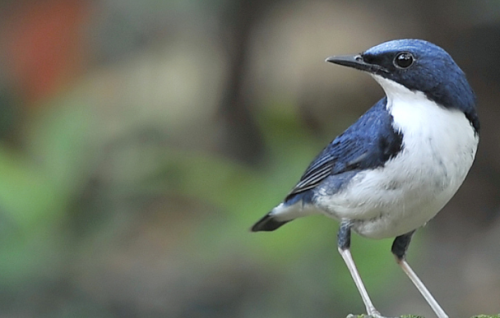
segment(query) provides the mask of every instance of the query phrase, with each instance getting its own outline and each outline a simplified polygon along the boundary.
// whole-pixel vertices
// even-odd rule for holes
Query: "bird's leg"
[[[405,255],[412,238],[414,231],[413,231],[406,234],[396,237],[393,243],[391,250],[395,256],[398,264],[414,284],[436,314],[440,318],[448,318],[448,316],[440,306],[425,286],[406,261],[405,259]]]
[[[380,314],[375,308],[369,296],[358,272],[350,252],[350,246],[351,226],[350,222],[346,221],[342,221],[338,234],[338,248],[339,252],[343,258],[350,272],[356,286],[359,292],[367,310],[367,314],[375,318],[383,318]]]

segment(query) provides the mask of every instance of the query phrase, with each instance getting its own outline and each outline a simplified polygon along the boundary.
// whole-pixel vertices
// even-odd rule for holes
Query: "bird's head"
[[[326,61],[337,64],[350,67],[370,73],[380,84],[388,96],[397,93],[402,93],[405,89],[414,92],[422,92],[429,99],[444,107],[463,111],[471,121],[475,122],[475,96],[463,72],[448,53],[441,48],[424,40],[408,39],[403,39],[386,42],[371,48],[361,54],[328,57]]]

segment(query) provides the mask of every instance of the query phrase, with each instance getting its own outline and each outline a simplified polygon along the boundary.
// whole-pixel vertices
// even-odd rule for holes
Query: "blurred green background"
[[[318,216],[295,221],[273,233],[249,233],[249,226],[283,199],[311,160],[327,142],[346,128],[384,93],[367,75],[324,63],[326,57],[336,54],[356,53],[393,38],[424,38],[445,48],[464,69],[477,94],[482,125],[480,149],[474,167],[455,199],[426,227],[418,232],[408,254],[409,261],[452,318],[500,311],[500,193],[500,107],[500,1],[414,1],[146,0],[3,0],[0,9],[0,317],[170,317],[174,318],[249,317],[345,317],[348,313],[365,311],[362,302],[336,249],[337,222]],[[353,237],[353,255],[377,308],[387,315],[414,313],[434,317],[430,309],[395,263],[389,251],[391,240],[373,241]]]

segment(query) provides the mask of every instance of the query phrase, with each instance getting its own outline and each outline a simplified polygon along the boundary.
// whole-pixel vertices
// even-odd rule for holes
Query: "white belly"
[[[413,99],[408,96],[392,95],[386,90],[388,97],[388,107],[393,115],[395,128],[403,132],[403,150],[383,167],[358,173],[345,189],[333,195],[326,195],[319,185],[315,204],[324,214],[342,220],[352,220],[353,230],[364,236],[374,238],[386,238],[401,235],[420,227],[436,215],[453,196],[464,180],[474,160],[478,142],[478,137],[469,121],[461,111],[442,108],[430,101],[421,93],[407,92]]]

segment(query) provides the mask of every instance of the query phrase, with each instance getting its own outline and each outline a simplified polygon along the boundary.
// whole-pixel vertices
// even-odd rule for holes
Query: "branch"
[[[470,318],[500,318],[500,314],[498,315],[477,315]],[[374,318],[374,317],[362,314],[363,315],[353,315],[351,314],[346,317],[347,318]],[[396,318],[426,318],[422,316],[410,315],[405,315],[398,317],[393,317]],[[389,317],[384,317],[387,318],[391,318]]]
[[[351,314],[346,317],[347,318],[374,318],[374,317],[367,315],[361,314],[363,315],[355,315]],[[402,315],[404,316],[396,317],[382,317],[385,318],[426,318],[422,316],[410,315]],[[481,317],[478,316],[477,318],[483,318],[487,318],[487,316]],[[472,318],[476,318],[477,317],[474,317]],[[492,316],[491,318],[493,318]]]

